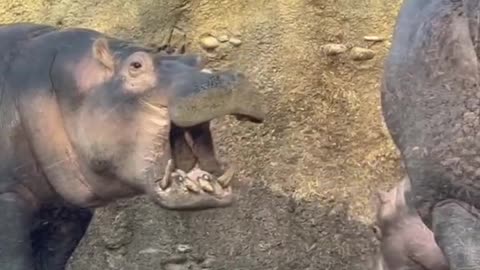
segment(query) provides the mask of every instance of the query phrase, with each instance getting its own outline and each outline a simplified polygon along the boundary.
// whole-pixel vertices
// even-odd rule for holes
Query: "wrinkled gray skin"
[[[394,141],[401,153],[412,188],[406,195],[408,205],[417,210],[422,220],[433,232],[437,243],[445,255],[451,270],[466,269],[480,269],[480,223],[478,210],[480,206],[480,100],[478,56],[480,48],[479,36],[480,26],[480,0],[406,0],[401,8],[396,24],[391,50],[385,64],[381,98],[384,119]]]
[[[94,208],[103,206],[115,200],[144,194],[161,207],[174,210],[199,210],[230,206],[234,200],[230,182],[233,175],[232,167],[224,173],[215,156],[209,125],[209,120],[229,114],[258,123],[264,121],[260,98],[242,74],[235,72],[208,73],[203,71],[203,62],[199,57],[192,55],[170,55],[156,54],[153,50],[88,29],[56,29],[49,26],[24,23],[22,24],[0,25],[0,270],[64,269],[66,262],[83,236],[92,218]]]
[[[372,227],[375,234],[380,243],[380,250],[377,263],[375,270],[448,270],[448,265],[442,252],[435,241],[432,231],[427,228],[415,211],[408,208],[405,199],[405,192],[410,191],[410,186],[409,179],[406,177],[388,192],[378,191],[375,198],[376,208],[376,216],[375,225]]]

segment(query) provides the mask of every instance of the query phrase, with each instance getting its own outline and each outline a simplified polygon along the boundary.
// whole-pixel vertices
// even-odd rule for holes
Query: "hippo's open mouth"
[[[167,164],[164,160],[165,171],[154,175],[162,175],[161,179],[154,180],[154,200],[164,208],[179,210],[196,210],[229,206],[234,200],[231,185],[234,172],[233,166],[223,171],[215,156],[214,145],[210,130],[210,121],[216,118],[228,115],[235,115],[238,120],[259,123],[263,122],[265,114],[263,99],[253,86],[242,73],[231,71],[216,72],[216,73],[195,70],[190,73],[179,73],[174,81],[168,88],[168,107],[168,117],[170,121],[169,139],[171,154],[171,159]]]
[[[225,170],[222,169],[214,154],[213,144],[208,124],[188,129],[179,128],[172,123],[172,127],[169,138],[171,149],[171,156],[166,165],[162,177],[154,181],[154,201],[166,209],[179,210],[199,210],[213,208],[226,207],[232,204],[234,200],[234,196],[231,185],[235,170],[234,166],[230,166]]]

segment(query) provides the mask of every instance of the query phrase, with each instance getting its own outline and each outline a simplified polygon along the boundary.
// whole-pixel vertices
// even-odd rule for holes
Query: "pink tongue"
[[[203,174],[205,174],[205,172],[197,168],[193,168],[190,172],[187,173],[189,174],[187,174],[189,178],[193,180],[197,180],[198,178],[202,177]]]

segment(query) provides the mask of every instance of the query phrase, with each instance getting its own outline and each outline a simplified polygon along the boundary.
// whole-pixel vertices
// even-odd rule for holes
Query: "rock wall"
[[[371,213],[370,194],[376,187],[385,187],[398,179],[399,169],[397,154],[383,125],[379,109],[379,80],[385,55],[400,1],[364,0],[141,0],[134,1],[116,0],[106,1],[94,0],[10,0],[0,2],[0,22],[30,21],[69,26],[87,27],[150,44],[162,45],[169,41],[175,44],[188,41],[187,50],[200,53],[208,58],[210,67],[234,67],[245,72],[269,99],[268,121],[263,125],[241,124],[228,117],[214,122],[218,155],[240,167],[236,186],[240,199],[232,208],[194,213],[178,213],[161,210],[142,197],[118,202],[98,211],[87,235],[68,266],[70,270],[121,269],[125,270],[150,269],[181,270],[186,269],[271,270],[316,269],[366,269],[371,252],[375,247],[368,225]],[[202,48],[202,42],[215,48],[209,53]]]

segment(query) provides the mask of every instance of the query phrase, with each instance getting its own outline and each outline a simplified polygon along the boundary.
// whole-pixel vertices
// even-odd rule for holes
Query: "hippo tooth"
[[[170,158],[168,161],[165,169],[163,178],[160,181],[159,186],[164,190],[169,187],[171,183],[171,179],[173,172],[173,162]]]
[[[214,191],[214,190],[213,186],[209,183],[210,182],[201,178],[199,178],[198,182],[201,188],[205,191],[210,193]]]
[[[223,188],[225,188],[229,186],[232,179],[233,179],[234,171],[235,171],[233,166],[227,169],[227,170],[223,175],[219,177],[217,181],[218,181]]]
[[[164,177],[160,180],[159,185],[160,186],[162,190],[164,190],[169,187],[171,183],[171,179],[170,175],[164,175]]]
[[[185,181],[185,185],[187,189],[195,193],[199,193],[201,190],[199,186],[195,182],[188,178],[186,178]]]
[[[160,107],[151,103],[147,101],[142,99],[141,101],[143,105],[144,104],[147,107],[153,110],[158,112],[163,113],[165,112],[165,108]]]

